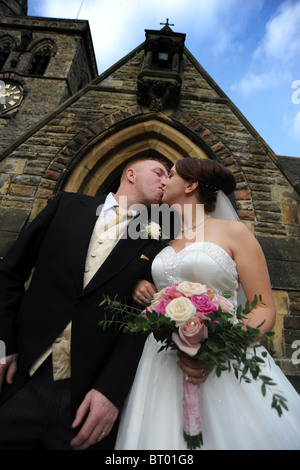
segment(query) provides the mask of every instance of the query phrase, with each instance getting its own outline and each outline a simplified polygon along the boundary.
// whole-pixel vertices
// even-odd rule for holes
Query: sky
[[[160,30],[168,17],[173,32],[186,33],[185,46],[246,118],[277,155],[300,157],[300,0],[104,0],[28,0],[28,16],[89,20],[99,75],[145,41],[145,29]]]

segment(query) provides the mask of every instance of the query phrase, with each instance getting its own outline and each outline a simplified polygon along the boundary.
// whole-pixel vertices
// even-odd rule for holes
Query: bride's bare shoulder
[[[214,219],[215,221],[216,226],[222,230],[227,232],[233,236],[249,237],[253,236],[248,228],[243,222],[239,221],[232,221],[220,219]]]
[[[225,226],[233,230],[244,230],[245,228],[248,230],[244,223],[238,220],[226,220],[218,218],[211,217],[211,219],[210,220],[217,224]]]

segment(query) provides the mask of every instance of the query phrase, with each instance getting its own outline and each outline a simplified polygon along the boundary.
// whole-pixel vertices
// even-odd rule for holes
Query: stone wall
[[[2,15],[7,16],[16,15],[16,16],[20,15],[24,15],[24,17],[27,13],[27,0],[5,0],[0,2],[0,18]]]
[[[11,151],[10,146],[15,144],[16,140],[38,123],[63,102],[92,80],[97,74],[97,70],[91,42],[89,27],[87,21],[76,21],[41,19],[23,18],[1,18],[0,46],[2,40],[8,37],[13,45],[7,59],[0,72],[0,80],[13,79],[21,82],[24,89],[24,98],[21,105],[14,114],[1,115],[0,122],[0,152]],[[30,65],[36,50],[42,44],[48,44],[51,50],[51,58],[43,75],[30,75]]]

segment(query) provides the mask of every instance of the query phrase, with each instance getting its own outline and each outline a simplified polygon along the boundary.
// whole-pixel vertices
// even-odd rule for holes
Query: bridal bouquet
[[[250,383],[249,373],[254,380],[260,379],[262,384],[261,389],[264,396],[268,387],[275,384],[270,378],[261,373],[261,364],[265,362],[260,356],[256,355],[254,346],[254,354],[249,355],[247,348],[260,336],[262,340],[267,339],[272,347],[271,337],[273,332],[263,333],[257,328],[245,326],[244,320],[262,299],[255,297],[251,305],[247,302],[243,310],[241,306],[235,311],[229,299],[231,295],[230,291],[219,293],[203,284],[186,281],[168,286],[157,293],[150,305],[141,312],[139,307],[130,307],[106,296],[100,305],[106,304],[105,309],[110,310],[110,319],[106,318],[98,324],[104,327],[113,323],[118,323],[121,329],[132,333],[137,332],[152,333],[157,341],[161,343],[160,351],[168,348],[180,350],[199,361],[215,365],[215,373],[219,377],[223,371],[233,369],[237,379]],[[201,419],[201,385],[195,385],[183,379],[183,433],[189,449],[200,448],[203,443]],[[280,417],[283,408],[287,409],[284,397],[274,392],[271,406],[276,409]]]

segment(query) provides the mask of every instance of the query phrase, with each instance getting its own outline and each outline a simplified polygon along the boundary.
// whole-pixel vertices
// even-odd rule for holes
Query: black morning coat
[[[60,192],[21,234],[0,264],[0,339],[6,343],[6,354],[19,353],[18,372],[12,385],[6,385],[0,396],[2,401],[17,391],[28,377],[28,370],[41,353],[47,349],[72,319],[71,366],[71,385],[72,407],[74,413],[90,389],[95,388],[103,394],[120,409],[132,384],[145,339],[133,334],[125,334],[113,328],[103,330],[97,323],[104,318],[104,311],[99,306],[104,293],[113,298],[117,295],[132,303],[132,290],[139,279],[151,279],[150,271],[151,262],[156,254],[162,249],[161,242],[153,239],[121,239],[87,286],[83,290],[83,280],[86,256],[91,236],[97,217],[97,208],[104,203],[105,197],[93,197],[74,193]],[[35,271],[28,289],[24,295],[24,284],[30,276],[33,267]]]

